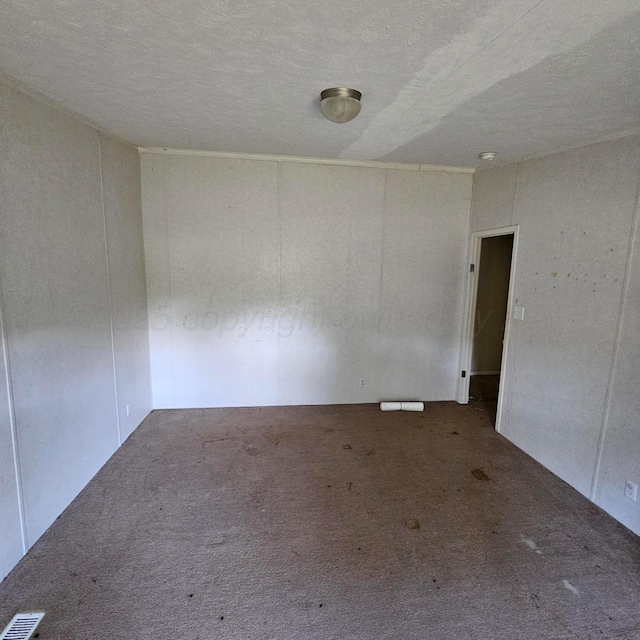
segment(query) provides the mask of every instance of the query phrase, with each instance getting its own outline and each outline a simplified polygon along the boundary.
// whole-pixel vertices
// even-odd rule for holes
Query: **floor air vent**
[[[32,612],[28,613],[17,613],[4,630],[0,636],[0,640],[27,640],[30,638],[45,614],[44,612]]]

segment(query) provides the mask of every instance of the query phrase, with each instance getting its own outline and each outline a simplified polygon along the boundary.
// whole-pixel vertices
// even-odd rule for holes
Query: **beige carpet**
[[[39,629],[39,640],[95,639],[122,640],[228,639],[321,640],[557,639],[640,638],[640,540],[495,433],[482,406],[430,403],[424,413],[383,413],[370,405],[154,412],[0,586],[0,627],[17,611],[45,609],[48,614]]]

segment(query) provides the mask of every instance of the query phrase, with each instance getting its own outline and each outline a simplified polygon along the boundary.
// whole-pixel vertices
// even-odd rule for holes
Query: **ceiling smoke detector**
[[[329,120],[336,123],[343,123],[351,121],[360,113],[361,107],[360,101],[362,96],[360,92],[354,89],[339,87],[323,90],[320,96],[320,110],[325,117]]]
[[[491,151],[487,152],[483,152],[479,154],[479,157],[484,161],[490,161],[495,159],[498,153]]]

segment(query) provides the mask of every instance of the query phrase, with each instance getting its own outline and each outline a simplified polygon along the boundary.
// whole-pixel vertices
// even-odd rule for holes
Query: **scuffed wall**
[[[512,321],[505,385],[505,403],[501,433],[633,530],[640,534],[640,505],[623,496],[625,479],[640,483],[640,436],[637,393],[633,392],[640,359],[637,251],[629,255],[637,209],[638,182],[640,175],[640,138],[631,137],[494,169],[475,173],[470,231],[476,231],[514,224],[520,227],[515,286],[517,304],[525,307],[524,322]]]

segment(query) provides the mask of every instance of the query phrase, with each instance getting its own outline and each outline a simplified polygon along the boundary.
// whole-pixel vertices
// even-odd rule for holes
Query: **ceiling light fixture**
[[[479,157],[484,161],[488,161],[493,160],[496,158],[497,154],[496,152],[483,152],[479,154]]]
[[[320,96],[320,110],[325,117],[329,120],[336,123],[343,123],[351,121],[360,113],[361,107],[360,101],[362,96],[360,92],[354,89],[339,87],[323,90]]]

